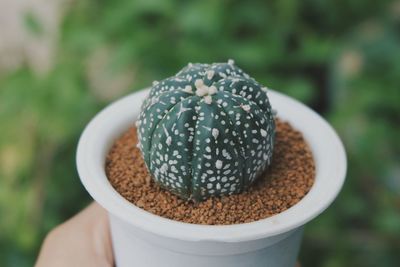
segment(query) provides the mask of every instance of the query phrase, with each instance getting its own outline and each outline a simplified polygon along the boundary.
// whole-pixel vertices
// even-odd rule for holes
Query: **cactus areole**
[[[139,140],[138,146],[141,151],[148,169],[156,182],[166,189],[184,199],[204,200],[210,197],[239,193],[248,188],[265,169],[270,165],[273,151],[275,128],[274,119],[267,94],[267,88],[262,86],[236,66],[230,59],[227,63],[201,64],[189,64],[174,76],[153,84],[148,97],[144,102],[137,124]]]

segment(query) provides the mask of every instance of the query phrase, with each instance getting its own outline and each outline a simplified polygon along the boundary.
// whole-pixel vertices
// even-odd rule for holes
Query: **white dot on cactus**
[[[213,128],[212,131],[212,135],[216,140],[219,134],[219,130],[215,128]]]
[[[204,102],[208,104],[211,104],[212,102],[212,97],[209,95],[208,95],[204,97]]]
[[[202,79],[198,79],[195,81],[195,85],[197,89],[198,89],[204,86],[204,83]]]
[[[168,136],[166,140],[166,143],[169,147],[171,145],[172,141],[172,140],[171,136]]]
[[[211,80],[213,77],[215,73],[213,70],[209,70],[205,73],[207,74],[207,79]]]
[[[197,87],[196,91],[196,95],[201,97],[207,94],[208,92],[208,88],[204,86],[200,87]]]
[[[260,132],[262,136],[262,137],[266,137],[267,136],[267,132],[263,129],[261,129]]]
[[[168,166],[165,162],[160,168],[160,172],[164,174],[165,173],[166,173],[168,169]]]
[[[219,190],[221,189],[221,187],[220,183],[217,183],[216,185],[216,189]]]
[[[215,94],[217,92],[217,88],[213,85],[209,87],[208,90],[208,94],[211,95]]]
[[[185,92],[189,93],[193,93],[192,88],[190,85],[188,85],[182,90]]]
[[[242,105],[242,109],[247,112],[251,111],[250,110],[250,106],[248,105]]]
[[[141,121],[139,120],[138,119],[135,123],[136,127],[139,127],[141,125]]]
[[[234,60],[233,59],[229,59],[228,62],[229,65],[233,65],[234,64]]]
[[[232,172],[230,171],[232,170],[228,169],[224,171],[223,174],[226,175],[230,174]]]
[[[152,84],[154,86],[158,85],[160,83],[157,81],[153,81]]]
[[[215,164],[215,165],[217,169],[221,169],[223,164],[222,165],[222,161],[221,160],[217,160]]]
[[[265,92],[266,94],[268,90],[268,88],[267,87],[261,87],[261,90]]]

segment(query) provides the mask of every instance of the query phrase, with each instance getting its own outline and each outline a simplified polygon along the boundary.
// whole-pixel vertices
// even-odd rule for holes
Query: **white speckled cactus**
[[[148,97],[143,104],[141,113],[137,122],[140,148],[147,166],[155,181],[165,188],[185,199],[203,200],[211,196],[217,196],[238,193],[244,190],[270,165],[274,142],[275,125],[266,89],[235,65],[230,59],[227,63],[201,64],[190,64],[174,76],[159,82],[155,81]]]

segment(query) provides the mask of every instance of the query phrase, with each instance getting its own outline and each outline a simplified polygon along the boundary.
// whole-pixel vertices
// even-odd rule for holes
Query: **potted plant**
[[[234,65],[233,61],[218,64],[190,64],[175,76],[154,84],[151,90],[144,90],[120,99],[103,110],[88,124],[80,139],[77,154],[77,166],[82,183],[94,199],[109,212],[115,258],[117,266],[294,266],[300,245],[303,226],[323,211],[335,198],[343,185],[346,169],[346,158],[343,146],[337,135],[327,122],[306,106],[287,96],[271,90],[267,90]],[[310,147],[315,161],[315,181],[310,191],[296,204],[288,209],[273,216],[252,222],[224,225],[191,224],[165,218],[148,212],[129,202],[115,190],[108,180],[105,169],[107,155],[114,141],[136,120],[140,149],[147,167],[156,183],[183,199],[198,202],[213,197],[238,194],[248,189],[272,162],[275,132],[275,124],[271,105],[278,113],[280,119],[287,121],[302,134]]]

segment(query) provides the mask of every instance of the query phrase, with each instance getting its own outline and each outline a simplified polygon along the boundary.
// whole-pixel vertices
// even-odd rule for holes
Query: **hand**
[[[48,234],[44,241],[38,258],[36,264],[37,267],[65,267],[86,266],[107,267],[114,266],[114,261],[110,236],[108,216],[106,211],[96,203],[93,203],[69,220],[58,226]]]

